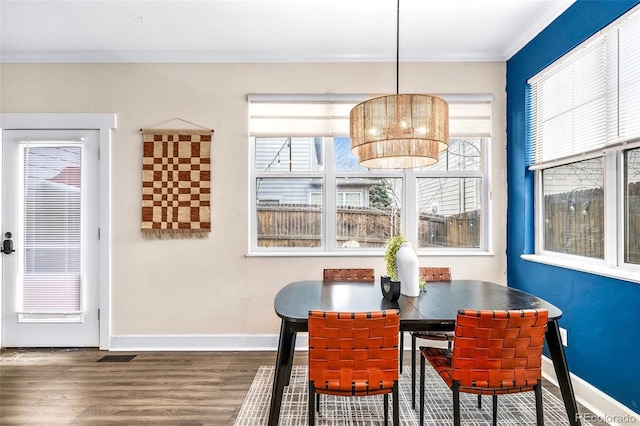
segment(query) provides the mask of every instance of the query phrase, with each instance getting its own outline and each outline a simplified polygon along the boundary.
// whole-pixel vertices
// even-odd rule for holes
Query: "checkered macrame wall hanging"
[[[210,208],[211,192],[211,169],[210,152],[213,129],[142,129],[143,141],[142,223],[141,228],[143,236],[159,238],[176,238],[207,237],[211,229],[211,212]]]

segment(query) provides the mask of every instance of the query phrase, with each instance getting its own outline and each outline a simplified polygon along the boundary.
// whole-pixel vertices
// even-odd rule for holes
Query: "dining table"
[[[308,332],[308,315],[310,310],[353,312],[396,309],[400,311],[400,331],[453,331],[457,314],[459,309],[494,310],[548,309],[548,322],[545,336],[546,346],[552,361],[570,425],[581,424],[558,323],[563,311],[552,304],[540,298],[515,288],[482,280],[457,280],[437,282],[429,282],[425,289],[416,297],[400,296],[397,301],[390,301],[383,297],[380,281],[366,282],[307,280],[289,283],[276,294],[274,301],[274,309],[281,322],[268,422],[270,426],[278,425],[284,387],[288,386],[292,368],[297,332]]]

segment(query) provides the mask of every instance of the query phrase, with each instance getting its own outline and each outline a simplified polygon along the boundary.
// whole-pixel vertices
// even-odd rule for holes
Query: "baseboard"
[[[585,407],[595,414],[595,418],[589,418],[590,414],[581,413],[585,422],[606,422],[613,426],[622,426],[631,425],[638,426],[640,423],[640,414],[636,413],[579,377],[571,373],[571,381],[577,401]],[[543,376],[557,386],[558,382],[555,373],[551,359],[543,356]]]

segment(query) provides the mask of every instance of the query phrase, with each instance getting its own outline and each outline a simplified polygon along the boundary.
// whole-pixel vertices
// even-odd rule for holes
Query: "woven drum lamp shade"
[[[398,94],[372,98],[357,105],[350,111],[350,132],[352,153],[358,156],[361,166],[369,168],[414,168],[435,164],[438,160],[440,152],[448,149],[449,137],[449,112],[447,102],[438,97],[421,94]]]

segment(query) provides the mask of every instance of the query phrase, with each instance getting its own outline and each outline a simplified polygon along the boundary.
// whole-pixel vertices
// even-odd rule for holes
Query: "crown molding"
[[[300,52],[284,52],[280,54],[276,54],[252,51],[102,51],[32,51],[28,52],[1,52],[0,57],[0,63],[151,63],[355,63],[378,62],[394,62],[396,58],[391,55],[357,54],[343,54]],[[445,53],[405,56],[401,62],[481,62],[506,61],[505,57],[498,52],[488,51],[480,52]]]
[[[530,25],[522,30],[518,37],[508,44],[502,53],[502,57],[506,60],[509,59],[525,46],[543,30],[565,11],[572,5],[574,4],[576,0],[560,0],[551,2],[548,8],[543,12],[533,19]]]

